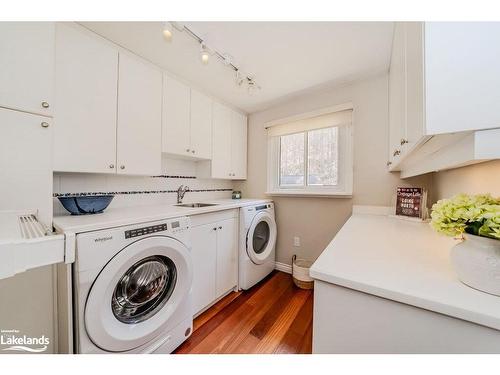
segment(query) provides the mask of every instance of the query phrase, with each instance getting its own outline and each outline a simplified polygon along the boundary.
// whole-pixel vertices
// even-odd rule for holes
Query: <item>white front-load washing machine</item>
[[[192,333],[192,310],[191,291],[193,274],[190,250],[190,221],[188,217],[177,218],[78,234],[76,241],[76,259],[73,270],[75,330],[75,351],[79,353],[170,353]]]
[[[263,203],[256,205],[248,206],[240,208],[240,234],[239,257],[239,288],[245,290],[250,288],[259,282],[275,269],[275,248],[277,233],[273,203]]]

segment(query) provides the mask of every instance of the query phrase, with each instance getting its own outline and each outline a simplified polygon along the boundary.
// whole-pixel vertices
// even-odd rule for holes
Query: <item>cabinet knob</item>
[[[42,101],[41,104],[42,107],[45,108],[49,108],[49,106],[50,106],[48,102],[44,101]]]
[[[217,229],[217,227],[214,227],[213,230],[216,231]]]
[[[125,168],[124,164],[123,166],[122,164],[120,167],[121,170],[124,170]]]
[[[218,229],[222,229],[222,226],[219,226]]]
[[[110,164],[109,167],[110,169],[114,169],[115,168],[114,164]]]
[[[407,139],[401,139],[400,144],[402,146],[405,144],[409,143]]]
[[[388,166],[392,165],[392,162],[391,161],[387,161],[386,165]]]
[[[192,150],[193,155],[195,152],[195,150]]]
[[[186,149],[186,152],[190,152],[190,149]]]
[[[49,127],[49,123],[47,122],[41,122],[41,126],[44,128],[48,128]]]
[[[397,156],[401,154],[401,151],[400,150],[396,150],[393,152],[393,156]]]

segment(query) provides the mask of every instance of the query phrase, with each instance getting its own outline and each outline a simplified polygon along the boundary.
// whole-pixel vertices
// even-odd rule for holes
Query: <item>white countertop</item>
[[[449,257],[450,248],[457,242],[453,239],[435,233],[427,223],[408,221],[383,215],[354,213],[312,266],[310,275],[316,279],[451,316],[500,330],[500,298],[473,289],[461,283],[454,273]]]
[[[212,203],[217,205],[197,208],[179,207],[175,205],[157,205],[108,209],[101,214],[89,215],[73,215],[67,214],[54,217],[53,224],[58,232],[66,232],[79,233],[133,224],[173,218],[184,216],[189,216],[237,208],[262,203],[267,203],[273,201],[268,199],[221,199],[217,200],[204,201],[199,203]]]

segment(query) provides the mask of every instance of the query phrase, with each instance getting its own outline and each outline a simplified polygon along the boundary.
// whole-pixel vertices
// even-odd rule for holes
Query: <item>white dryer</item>
[[[75,314],[75,348],[77,353],[170,353],[192,333],[192,313],[191,290],[193,273],[190,249],[190,220],[186,217],[176,219],[166,220],[77,234],[76,260],[73,271]]]
[[[275,249],[277,233],[273,203],[264,203],[256,205],[250,206],[240,208],[240,235],[239,258],[239,288],[245,290],[250,288],[261,280],[274,270],[275,266]]]

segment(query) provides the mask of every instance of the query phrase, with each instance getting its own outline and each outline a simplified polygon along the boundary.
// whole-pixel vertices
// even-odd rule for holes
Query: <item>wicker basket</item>
[[[314,285],[314,281],[309,274],[309,270],[313,262],[302,259],[298,259],[295,254],[292,259],[292,273],[294,284],[298,287],[302,289],[313,289]]]

